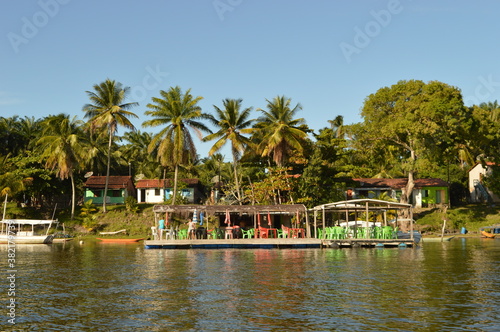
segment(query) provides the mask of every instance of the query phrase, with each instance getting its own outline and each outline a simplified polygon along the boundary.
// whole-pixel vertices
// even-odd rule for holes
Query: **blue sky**
[[[140,118],[133,123],[142,131],[156,132],[155,128],[144,128],[146,104],[161,90],[178,85],[184,90],[191,88],[192,95],[204,97],[200,104],[205,112],[212,112],[214,104],[220,106],[224,98],[243,98],[243,107],[265,108],[267,100],[281,94],[291,98],[293,103],[300,103],[304,109],[298,114],[316,131],[329,125],[327,121],[343,114],[345,124],[361,122],[360,110],[366,97],[380,88],[408,79],[438,80],[460,88],[466,105],[500,99],[499,24],[500,1],[373,0],[369,1],[331,0],[304,1],[286,0],[149,0],[143,1],[51,0],[27,1],[2,1],[0,5],[0,116],[33,116],[39,118],[52,114],[67,113],[83,119],[82,106],[89,101],[85,92],[108,77],[131,87],[131,100],[141,105],[133,110]],[[199,156],[206,157],[210,143],[198,144]]]

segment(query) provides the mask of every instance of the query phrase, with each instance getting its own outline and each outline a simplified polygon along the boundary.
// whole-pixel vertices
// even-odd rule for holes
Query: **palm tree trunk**
[[[108,147],[107,166],[107,170],[106,174],[105,185],[103,201],[103,213],[106,213],[106,200],[108,188],[110,172],[111,153],[112,139],[112,134],[110,130]]]
[[[415,185],[414,180],[414,173],[413,166],[408,173],[408,180],[405,189],[404,193],[402,193],[400,200],[401,204],[402,203],[408,204],[413,191]],[[409,210],[405,209],[402,210],[401,211],[401,217],[405,219],[409,219],[411,217]],[[401,223],[401,230],[405,232],[409,229],[410,222],[413,222],[411,221],[406,221]],[[410,157],[413,163],[414,163],[416,159],[415,153],[412,149],[410,152],[411,153],[411,157]]]
[[[72,198],[71,215],[71,220],[73,220],[74,216],[75,206],[76,192],[74,180],[73,174],[71,173],[70,177],[71,181],[72,191]]]
[[[233,147],[233,161],[234,173],[236,190],[237,194],[237,198],[240,205],[242,205],[242,203],[240,191],[240,187],[238,174],[237,167],[237,157],[235,151]]]
[[[177,188],[178,169],[178,164],[176,164],[174,170],[174,183],[172,199],[172,205],[174,205],[176,204]]]

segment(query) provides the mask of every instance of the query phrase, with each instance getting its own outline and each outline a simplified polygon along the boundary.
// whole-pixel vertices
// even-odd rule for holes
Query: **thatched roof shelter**
[[[326,212],[344,212],[346,216],[346,221],[348,221],[348,214],[352,212],[356,213],[361,212],[365,213],[366,224],[368,225],[368,221],[370,212],[384,212],[384,221],[386,224],[386,212],[389,210],[409,210],[410,219],[413,219],[412,205],[408,204],[374,199],[352,199],[354,200],[349,200],[330,203],[319,205],[311,209],[314,213],[314,225],[316,231],[317,221],[317,216],[318,212],[322,212],[323,230],[325,227]],[[413,230],[413,223],[410,222],[411,233]]]
[[[278,214],[291,215],[298,215],[302,218],[305,218],[307,232],[307,236],[310,236],[308,216],[306,206],[302,204],[281,204],[277,205],[156,205],[152,208],[155,215],[155,222],[156,224],[158,219],[157,214],[170,213],[174,215],[180,215],[186,217],[195,212],[199,213],[203,212],[206,216],[213,215],[211,216],[222,215],[229,213],[253,216],[255,223],[257,215],[262,214],[269,214],[274,215]]]

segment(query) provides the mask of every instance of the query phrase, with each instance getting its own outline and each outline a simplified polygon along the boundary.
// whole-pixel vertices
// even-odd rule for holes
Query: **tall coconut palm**
[[[212,132],[202,123],[197,120],[208,119],[207,115],[203,114],[201,108],[198,104],[202,97],[193,97],[189,88],[184,94],[179,86],[171,87],[168,91],[160,90],[161,98],[153,97],[152,102],[147,105],[148,110],[144,114],[154,118],[144,122],[143,126],[147,127],[166,126],[153,137],[148,149],[151,154],[156,148],[159,161],[164,167],[171,166],[174,170],[174,186],[173,190],[172,203],[176,204],[177,188],[177,182],[179,169],[179,165],[187,163],[190,160],[194,160],[196,155],[196,149],[190,131],[191,128],[201,138],[201,131]]]
[[[337,115],[334,120],[328,120],[331,126],[331,128],[335,138],[344,138],[345,131],[344,126],[344,120],[342,115]]]
[[[223,110],[214,105],[216,113],[216,117],[210,115],[210,120],[214,126],[218,128],[218,131],[205,137],[202,141],[209,141],[218,139],[209,151],[209,155],[211,156],[222,148],[229,140],[231,143],[231,149],[233,160],[234,175],[237,198],[240,204],[242,204],[239,180],[238,167],[238,162],[241,154],[245,149],[251,143],[250,139],[241,134],[251,133],[253,129],[249,128],[252,124],[253,120],[248,119],[252,108],[246,108],[240,111],[241,107],[242,99],[225,99],[223,102]]]
[[[129,87],[122,87],[122,84],[113,80],[107,79],[103,82],[93,86],[95,91],[85,91],[92,103],[84,105],[83,110],[85,113],[85,118],[89,118],[89,124],[92,131],[98,128],[106,128],[109,136],[108,145],[107,166],[103,204],[103,212],[106,213],[106,199],[108,187],[111,159],[111,148],[118,126],[122,126],[128,129],[136,130],[134,126],[128,118],[139,116],[128,110],[139,104],[135,102],[124,103],[130,91]]]
[[[479,105],[479,107],[485,110],[490,111],[490,119],[495,122],[499,120],[500,118],[500,106],[496,99],[494,102],[488,102],[486,103],[484,102]]]
[[[291,108],[291,99],[281,96],[277,96],[271,101],[267,100],[267,110],[257,109],[264,114],[256,120],[258,121],[257,127],[258,129],[257,134],[261,139],[259,150],[262,156],[272,156],[274,162],[281,167],[287,162],[292,150],[303,151],[303,146],[304,140],[307,136],[307,129],[304,118],[293,119],[297,112],[303,108],[298,103],[295,107]]]
[[[157,174],[161,174],[161,169],[160,164],[156,161],[156,157],[154,154],[148,153],[148,147],[152,139],[152,134],[147,132],[143,132],[139,131],[125,133],[124,137],[122,138],[130,143],[120,146],[121,156],[125,161],[129,163],[129,167],[135,171],[135,174],[142,174],[147,178],[154,178]]]
[[[61,114],[60,115],[47,117],[43,122],[44,128],[40,139],[36,143],[41,152],[41,156],[45,161],[45,165],[47,169],[55,170],[57,176],[62,180],[70,178],[72,189],[72,196],[71,219],[73,219],[74,215],[76,196],[76,192],[74,180],[74,172],[82,162],[86,156],[84,155],[86,138],[83,134],[83,121],[77,120],[74,116],[71,120],[67,114]]]

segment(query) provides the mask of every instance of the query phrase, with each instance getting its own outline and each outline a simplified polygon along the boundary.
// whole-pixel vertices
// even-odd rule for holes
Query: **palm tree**
[[[261,137],[261,143],[258,148],[262,156],[272,156],[274,162],[281,167],[286,163],[292,150],[303,151],[303,143],[308,131],[303,118],[294,119],[295,114],[303,108],[298,103],[295,107],[291,108],[291,99],[281,96],[277,96],[271,101],[267,100],[267,110],[257,109],[264,114],[258,118],[257,130],[256,134]]]
[[[330,122],[332,132],[334,133],[334,137],[337,138],[341,138],[343,139],[345,134],[344,123],[343,125],[344,120],[342,115],[337,115],[334,120],[328,120],[329,124]]]
[[[488,102],[486,103],[484,102],[479,105],[479,107],[485,110],[490,111],[490,119],[495,122],[500,118],[500,106],[497,101],[496,99],[494,102]]]
[[[218,151],[229,141],[231,142],[231,148],[233,159],[234,174],[237,198],[241,205],[241,197],[238,171],[238,161],[242,153],[245,149],[251,143],[250,139],[241,134],[251,133],[253,129],[249,128],[253,121],[248,119],[252,108],[246,108],[240,112],[242,99],[226,99],[222,101],[224,106],[222,110],[218,107],[214,105],[217,117],[210,115],[210,120],[214,126],[218,127],[218,131],[205,137],[202,141],[209,141],[218,139],[209,151],[209,155],[211,156]]]
[[[121,156],[128,163],[131,170],[134,169],[136,174],[142,174],[147,178],[153,178],[159,174],[161,174],[161,169],[160,164],[156,161],[156,157],[154,154],[148,153],[148,147],[152,139],[152,134],[147,132],[138,131],[132,132],[126,132],[122,138],[130,143],[120,146]]]
[[[156,149],[160,163],[165,167],[170,166],[174,168],[174,186],[173,190],[172,203],[176,204],[177,188],[177,184],[179,165],[188,163],[190,160],[194,160],[196,155],[196,149],[189,129],[194,130],[201,139],[201,131],[211,132],[204,124],[198,121],[200,119],[208,119],[207,115],[203,114],[201,108],[198,103],[203,97],[192,97],[190,88],[183,94],[180,87],[171,87],[168,91],[160,90],[161,98],[153,97],[152,102],[147,105],[148,110],[144,113],[154,118],[144,122],[143,126],[147,127],[166,126],[153,137],[147,151],[151,153]]]
[[[95,92],[89,91],[85,91],[91,100],[91,104],[85,104],[82,110],[85,112],[85,118],[89,118],[89,124],[92,132],[98,128],[106,127],[109,137],[108,143],[107,166],[103,204],[103,212],[106,213],[106,199],[109,180],[111,157],[111,149],[114,137],[119,125],[129,129],[135,130],[134,126],[128,118],[133,117],[137,118],[137,115],[127,110],[139,104],[135,102],[124,103],[130,91],[128,87],[122,88],[122,84],[113,80],[107,79],[103,82],[93,86]]]
[[[42,136],[36,143],[41,152],[41,156],[45,161],[45,167],[56,171],[56,176],[63,180],[69,177],[71,181],[72,191],[72,196],[71,219],[73,219],[74,215],[76,196],[76,192],[74,180],[74,172],[82,162],[86,156],[84,155],[86,138],[83,134],[83,121],[69,118],[69,115],[62,114],[48,117],[43,121],[44,127]]]

